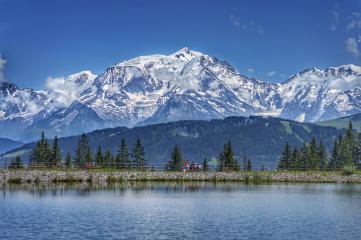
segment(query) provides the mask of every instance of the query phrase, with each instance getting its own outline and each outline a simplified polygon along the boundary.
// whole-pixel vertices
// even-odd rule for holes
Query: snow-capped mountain
[[[361,67],[349,65],[321,70],[314,68],[295,74],[283,83],[269,83],[246,77],[239,73],[226,62],[202,53],[184,48],[172,54],[143,56],[121,62],[108,68],[104,72],[97,76],[86,70],[67,77],[47,80],[47,88],[43,91],[34,91],[30,89],[21,89],[10,83],[1,83],[0,88],[0,136],[9,137],[8,129],[12,129],[11,138],[31,141],[43,129],[49,132],[48,136],[58,135],[63,136],[106,127],[143,125],[170,121],[221,118],[229,116],[270,115],[301,121],[315,122],[361,112]]]
[[[281,85],[278,90],[281,101],[282,111],[279,116],[284,118],[293,119],[300,121],[314,122],[359,113],[361,108],[361,67],[353,65],[345,65],[335,68],[329,68],[322,70],[314,68],[304,71],[293,76]]]

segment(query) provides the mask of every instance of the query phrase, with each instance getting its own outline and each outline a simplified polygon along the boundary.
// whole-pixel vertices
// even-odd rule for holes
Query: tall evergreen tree
[[[327,169],[328,162],[328,158],[326,149],[325,145],[324,145],[322,140],[320,141],[319,150],[319,160],[320,158],[318,169],[322,170],[322,171]]]
[[[73,165],[71,156],[69,152],[68,152],[65,159],[65,167],[67,168],[71,168],[72,166]]]
[[[19,169],[23,168],[23,164],[20,156],[18,155],[17,155],[14,160],[11,161],[9,168],[15,169]]]
[[[101,166],[102,167],[104,163],[104,158],[102,152],[101,146],[98,146],[98,149],[96,154],[95,161],[97,166]]]
[[[112,154],[111,154],[110,150],[108,150],[105,152],[104,159],[104,164],[107,166],[114,167],[115,163],[114,163]]]
[[[124,168],[129,168],[131,164],[129,158],[128,147],[126,142],[124,138],[121,141],[121,142],[120,146],[118,146],[116,159],[117,167]]]
[[[341,151],[340,147],[342,142],[342,136],[339,136],[338,139],[335,139],[333,146],[331,159],[330,160],[328,165],[328,169],[333,171],[338,170],[340,169],[342,165],[341,160]]]
[[[289,164],[288,169],[293,170],[297,170],[298,168],[299,160],[299,156],[298,149],[295,147],[292,152],[290,157],[290,161]]]
[[[51,156],[51,160],[50,162],[52,166],[60,166],[61,164],[62,158],[58,142],[58,138],[56,135],[53,142],[53,144]]]
[[[361,134],[359,133],[358,133],[355,138],[355,147],[354,160],[355,166],[358,168],[356,169],[361,169]]]
[[[78,141],[77,148],[75,154],[75,160],[74,162],[76,167],[83,167],[85,163],[92,163],[92,156],[89,144],[89,141],[86,135],[86,134],[83,133],[79,139]]]
[[[133,147],[133,151],[132,155],[135,168],[140,169],[145,167],[146,165],[145,157],[145,153],[144,148],[140,139],[138,137],[136,141],[136,142]]]
[[[290,147],[287,141],[286,143],[283,152],[282,151],[281,157],[278,163],[278,169],[281,170],[285,170],[289,168],[289,166],[291,158],[291,152]]]
[[[218,168],[219,171],[237,171],[240,169],[239,164],[237,160],[234,155],[233,149],[231,144],[230,141],[224,145],[223,150],[224,151],[219,154],[219,160],[218,158],[219,163]]]
[[[251,159],[248,159],[247,162],[247,171],[251,171],[252,169],[252,164]]]
[[[36,164],[40,163],[48,165],[50,165],[51,161],[51,156],[52,154],[51,149],[46,138],[45,139],[45,134],[43,131],[41,134],[41,139],[37,142],[35,147],[30,155],[30,161],[33,165],[34,163]]]
[[[167,170],[175,171],[180,170],[183,164],[183,159],[181,151],[177,144],[176,144],[173,149],[172,153],[171,154],[171,159],[167,164]]]
[[[318,145],[315,137],[312,137],[312,139],[310,143],[309,148],[308,163],[309,169],[314,170],[318,170],[318,166],[320,165],[320,159]]]
[[[203,162],[203,170],[204,172],[208,172],[209,170],[208,161],[206,157]]]

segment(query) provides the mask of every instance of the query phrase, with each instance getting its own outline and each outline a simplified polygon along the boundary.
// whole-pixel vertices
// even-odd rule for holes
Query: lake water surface
[[[63,185],[46,188],[35,186],[8,186],[2,189],[0,200],[0,239],[361,239],[361,185],[313,184],[291,184],[253,185],[231,184],[193,183],[180,184],[168,183],[145,183],[108,186],[104,187],[91,187],[84,185]]]

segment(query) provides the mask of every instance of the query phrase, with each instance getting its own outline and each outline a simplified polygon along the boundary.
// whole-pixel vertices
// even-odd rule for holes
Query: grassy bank
[[[350,175],[346,175],[341,172],[319,172],[315,171],[311,172],[283,171],[269,171],[213,172],[176,172],[154,171],[119,171],[107,169],[105,170],[74,170],[70,171],[54,170],[0,170],[0,184],[13,183],[13,184],[32,183],[77,183],[81,182],[88,183],[97,183],[104,184],[116,182],[147,181],[171,181],[175,182],[194,181],[232,182],[255,183],[290,182],[319,183],[361,183],[361,172],[356,172]]]

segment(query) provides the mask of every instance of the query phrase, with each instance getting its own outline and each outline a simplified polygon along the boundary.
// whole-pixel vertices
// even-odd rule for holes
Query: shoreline
[[[348,176],[340,174],[342,172],[299,172],[277,171],[265,171],[261,172],[257,171],[246,172],[242,171],[238,172],[176,172],[154,171],[113,171],[71,170],[67,171],[63,170],[0,170],[0,184],[24,184],[28,183],[45,184],[70,183],[84,183],[105,184],[119,182],[184,182],[188,181],[201,182],[231,182],[254,183],[286,183],[290,182],[299,183],[361,183],[361,173],[356,173]]]

